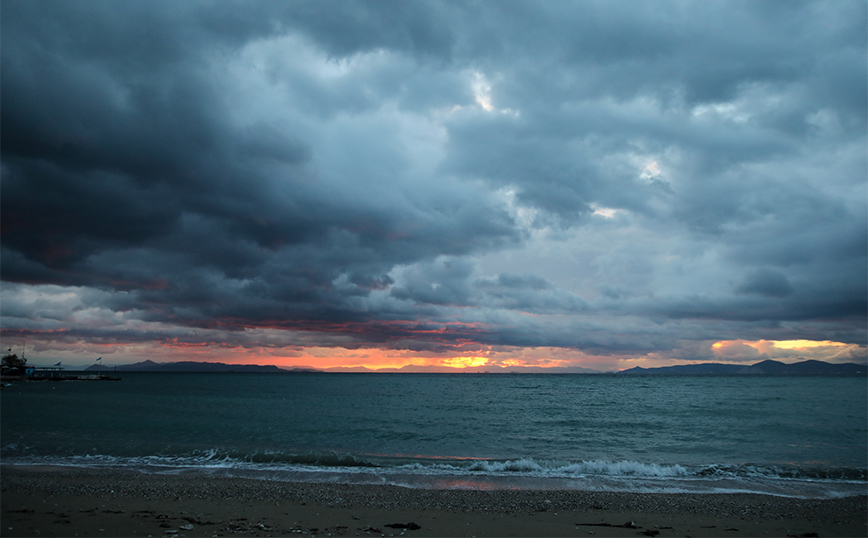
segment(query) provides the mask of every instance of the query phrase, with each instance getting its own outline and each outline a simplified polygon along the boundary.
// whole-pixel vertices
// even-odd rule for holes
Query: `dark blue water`
[[[292,480],[402,484],[411,487],[546,487],[641,491],[754,491],[780,495],[824,497],[865,493],[868,462],[868,385],[863,377],[632,377],[609,375],[256,374],[125,374],[120,382],[54,381],[20,383],[2,389],[0,424],[2,463],[122,466],[153,472],[202,472]]]

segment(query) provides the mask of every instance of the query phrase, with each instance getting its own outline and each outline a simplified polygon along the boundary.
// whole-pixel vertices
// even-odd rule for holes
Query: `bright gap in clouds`
[[[481,72],[474,72],[473,76],[472,89],[475,100],[483,109],[490,112],[494,110],[491,98],[491,84]]]
[[[651,179],[656,178],[662,175],[662,173],[659,165],[657,161],[652,161],[644,166],[640,175],[644,179]]]
[[[827,346],[837,346],[842,347],[848,345],[842,342],[822,341],[800,340],[788,340],[784,341],[770,341],[775,347],[783,349],[802,349]]]
[[[712,346],[715,349],[720,349],[733,342],[738,342],[753,347],[759,351],[763,351],[769,347],[774,347],[780,349],[804,349],[833,346],[838,347],[843,347],[849,345],[841,342],[823,341],[802,340],[789,340],[775,341],[771,340],[747,341],[739,340],[715,342]]]
[[[783,362],[798,362],[806,360],[818,360],[833,363],[856,362],[866,362],[866,351],[865,346],[825,340],[821,341],[798,339],[796,340],[760,340],[756,341],[738,340],[717,341],[711,346],[715,360],[720,360],[738,362],[757,362],[768,359],[777,360]]]
[[[484,366],[488,363],[488,359],[484,357],[474,356],[464,356],[460,357],[456,357],[442,360],[441,365],[456,368],[467,368]]]
[[[604,217],[609,219],[613,218],[618,210],[613,208],[603,207],[598,206],[594,204],[590,205],[594,209],[593,214]]]

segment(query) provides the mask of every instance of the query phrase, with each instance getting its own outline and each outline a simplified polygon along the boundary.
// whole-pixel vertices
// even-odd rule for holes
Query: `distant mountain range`
[[[868,371],[868,366],[853,363],[833,364],[815,360],[808,360],[801,362],[789,364],[773,360],[766,360],[749,366],[717,363],[706,363],[653,368],[647,368],[637,367],[617,372],[616,375],[866,375]]]
[[[113,367],[94,365],[87,367],[84,371],[95,372],[158,372],[247,373],[357,373],[369,372],[390,373],[412,373],[416,372],[437,373],[566,373],[601,374],[599,371],[578,367],[561,368],[519,367],[499,368],[485,367],[461,369],[445,367],[435,368],[410,365],[402,368],[374,370],[362,367],[344,368],[332,368],[325,370],[310,368],[298,368],[286,369],[271,365],[253,365],[187,361],[162,363],[148,360],[141,362]],[[833,364],[815,360],[809,360],[792,364],[788,364],[773,360],[767,360],[751,365],[741,365],[714,363],[706,363],[653,368],[637,367],[613,373],[613,375],[868,375],[868,366],[853,363]]]
[[[85,371],[97,371],[102,372],[106,371],[151,372],[196,372],[209,373],[213,372],[244,373],[257,372],[255,373],[284,372],[292,371],[270,365],[266,366],[258,365],[233,364],[187,361],[179,362],[159,363],[149,360],[141,362],[113,367],[98,365],[89,366]]]

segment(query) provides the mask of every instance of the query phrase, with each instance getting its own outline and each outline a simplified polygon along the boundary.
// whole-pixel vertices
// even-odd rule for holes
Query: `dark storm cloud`
[[[690,340],[805,335],[862,342],[866,308],[866,12],[863,2],[534,3],[530,2],[353,2],[323,9],[317,2],[32,2],[4,1],[2,23],[2,201],[2,276],[8,292],[3,304],[4,330],[45,329],[22,308],[40,294],[54,306],[45,316],[81,339],[98,339],[99,324],[79,322],[76,312],[99,311],[105,340],[172,340],[184,327],[208,331],[207,342],[240,342],[255,327],[299,331],[272,346],[304,341],[319,332],[322,345],[436,348],[473,340],[491,344],[571,347],[604,353],[667,351]],[[89,295],[86,302],[56,301],[67,293]],[[156,334],[134,322],[160,324]]]
[[[786,276],[779,272],[767,270],[757,270],[746,277],[744,282],[737,287],[736,291],[740,293],[750,294],[752,293],[772,297],[784,297],[793,293],[793,289],[789,281]]]

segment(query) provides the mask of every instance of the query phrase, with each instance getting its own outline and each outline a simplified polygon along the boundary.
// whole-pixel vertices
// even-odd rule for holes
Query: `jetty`
[[[121,380],[121,378],[102,374],[94,374],[83,372],[68,372],[63,369],[60,362],[52,366],[36,366],[27,364],[27,360],[23,355],[19,357],[10,350],[8,354],[4,356],[0,362],[0,381],[4,382],[23,381],[86,381]]]

